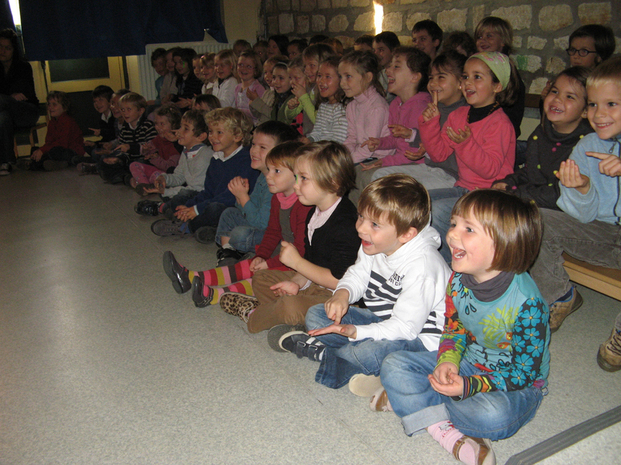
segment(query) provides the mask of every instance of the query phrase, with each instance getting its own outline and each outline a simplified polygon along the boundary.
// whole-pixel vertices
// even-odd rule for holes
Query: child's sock
[[[209,304],[213,305],[218,303],[222,295],[226,292],[234,292],[251,296],[253,295],[252,283],[251,279],[250,279],[237,282],[227,286],[219,287],[213,287],[205,285],[203,289],[203,295],[208,296],[212,289],[213,291],[213,297]]]
[[[450,421],[445,420],[429,426],[427,430],[432,437],[447,451],[452,454],[456,443],[460,439],[465,436],[457,429],[456,429]],[[476,464],[476,459],[477,455],[472,447],[467,443],[462,445],[459,451],[459,460],[467,464]]]
[[[234,265],[207,270],[202,272],[189,272],[190,281],[192,281],[195,275],[199,273],[202,273],[205,285],[212,286],[221,286],[251,278],[250,266],[251,260],[245,260]]]

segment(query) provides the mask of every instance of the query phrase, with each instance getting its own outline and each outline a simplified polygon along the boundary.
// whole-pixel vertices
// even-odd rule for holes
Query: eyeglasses
[[[580,57],[585,57],[592,53],[597,53],[597,51],[592,51],[585,49],[579,49],[579,50],[572,47],[565,50],[569,56],[573,56],[577,53]]]

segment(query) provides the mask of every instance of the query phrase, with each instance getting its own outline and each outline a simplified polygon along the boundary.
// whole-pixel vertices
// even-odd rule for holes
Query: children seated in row
[[[142,160],[131,163],[129,168],[132,175],[130,184],[140,196],[154,192],[156,179],[163,173],[172,173],[178,164],[183,146],[179,144],[177,132],[180,128],[182,115],[179,109],[172,104],[166,104],[159,107],[155,113],[155,127],[158,134],[154,139],[142,145],[141,150]]]
[[[271,120],[279,121],[288,124],[292,123],[290,119],[286,117],[285,112],[288,101],[292,99],[293,95],[291,91],[291,81],[288,70],[288,66],[283,61],[275,64],[272,70],[272,83],[271,85],[275,92],[271,115]]]
[[[587,80],[587,90],[588,100],[587,117],[595,132],[583,137],[575,147],[568,160],[561,163],[557,176],[560,181],[560,196],[556,204],[562,211],[543,209],[544,235],[538,258],[530,271],[544,298],[550,305],[550,326],[553,332],[560,327],[566,317],[582,305],[582,297],[570,282],[569,277],[563,266],[563,251],[576,259],[600,266],[621,269],[621,251],[618,241],[620,231],[619,220],[620,215],[618,186],[621,169],[619,142],[621,135],[621,57],[615,57],[605,61],[594,70]],[[613,353],[605,351],[600,357],[613,359]]]
[[[247,90],[247,96],[249,100],[249,108],[254,120],[258,126],[259,125],[267,121],[271,120],[273,106],[275,101],[275,91],[272,86],[273,76],[273,70],[276,64],[281,62],[286,63],[287,61],[286,57],[277,56],[266,60],[263,65],[263,80],[266,86],[265,91],[261,97],[256,93],[251,90]]]
[[[376,35],[373,40],[373,50],[378,59],[378,64],[379,66],[377,79],[386,93],[388,86],[388,79],[386,74],[386,70],[392,61],[393,52],[400,44],[398,37],[394,32],[389,31],[385,31]],[[392,100],[391,96],[388,100]]]
[[[101,158],[97,164],[97,170],[102,179],[108,183],[115,184],[124,182],[128,185],[131,178],[129,167],[130,163],[140,158],[141,146],[156,137],[157,133],[153,122],[147,119],[146,111],[147,103],[143,96],[130,91],[119,99],[119,106],[124,122],[118,138],[119,144],[110,155]]]
[[[331,141],[343,143],[347,136],[347,130],[348,126],[344,102],[345,95],[340,85],[340,80],[338,72],[338,68],[340,57],[333,56],[323,60],[319,66],[316,79],[317,99],[317,111],[313,130],[306,136],[307,140],[312,142],[325,141]]]
[[[443,127],[450,113],[466,104],[461,87],[461,79],[466,57],[454,51],[450,51],[439,55],[432,61],[428,87],[427,88],[433,99],[433,104],[437,106],[440,115],[439,122],[440,127]],[[404,173],[410,175],[422,184],[427,190],[447,188],[453,187],[458,176],[458,169],[454,153],[450,154],[447,158],[441,161],[434,161],[427,153],[422,143],[417,150],[406,150],[405,156],[412,160],[422,159],[425,163],[415,163],[378,169],[372,176],[373,181],[385,175],[396,173]]]
[[[360,199],[356,229],[362,242],[355,264],[350,267],[339,281],[333,296],[324,304],[315,305],[309,309],[305,320],[308,333],[293,331],[280,336],[279,344],[282,349],[321,363],[314,380],[336,390],[348,383],[351,392],[369,398],[380,386],[379,377],[382,361],[389,353],[400,350],[429,352],[437,349],[443,325],[444,301],[450,270],[438,252],[440,237],[430,225],[430,201],[426,188],[407,175],[396,174],[381,178],[366,187]],[[352,305],[360,300],[364,301],[364,309]]]
[[[256,256],[232,265],[204,271],[190,271],[178,263],[171,252],[165,252],[163,259],[164,269],[177,293],[183,293],[192,290],[192,299],[196,307],[201,308],[220,303],[223,310],[236,315],[244,315],[242,306],[238,306],[236,301],[253,294],[252,277],[258,270],[277,269],[288,269],[279,261],[278,252],[283,241],[304,255],[304,240],[306,220],[309,208],[300,203],[294,189],[295,179],[293,171],[297,149],[303,145],[299,142],[289,141],[275,146],[267,155],[265,161],[267,168],[266,178],[271,195],[268,225],[261,242],[256,246]],[[225,292],[235,292],[233,302],[220,302],[220,299]]]
[[[29,158],[20,163],[20,168],[24,169],[52,171],[67,168],[74,158],[83,156],[85,154],[83,134],[74,118],[67,113],[70,108],[70,101],[67,93],[59,91],[51,91],[47,97],[47,106],[50,119],[48,123],[45,144],[41,147],[34,150]]]
[[[199,76],[203,83],[201,90],[201,94],[212,94],[214,85],[217,78],[215,70],[215,53],[207,53],[200,57],[200,76]]]
[[[526,199],[534,200],[540,208],[558,209],[556,203],[560,193],[559,181],[556,175],[562,162],[569,157],[575,145],[586,135],[593,131],[587,120],[587,100],[586,83],[589,72],[588,68],[580,67],[571,67],[559,74],[552,84],[551,88],[543,103],[544,116],[542,122],[529,137],[525,157],[526,162],[524,166],[503,179],[494,182],[492,188],[508,191]]]
[[[352,159],[343,145],[332,142],[322,142],[304,145],[296,152],[294,188],[301,204],[313,207],[306,218],[306,232],[304,253],[286,241],[282,243],[279,260],[292,270],[287,271],[263,270],[256,272],[253,278],[253,290],[256,298],[225,293],[220,301],[222,307],[247,318],[249,332],[254,333],[267,330],[279,324],[292,325],[302,325],[309,307],[326,301],[349,266],[354,263],[360,242],[355,230],[356,210],[352,203],[344,196],[353,186],[355,181]]]
[[[549,345],[548,306],[527,271],[537,255],[542,233],[542,223],[537,207],[532,203],[499,191],[475,190],[460,199],[453,210],[448,240],[452,253],[453,274],[446,290],[446,320],[437,352],[399,351],[386,356],[381,368],[381,382],[385,389],[376,394],[375,410],[393,410],[401,419],[405,432],[409,436],[425,430],[459,461],[471,465],[496,464],[491,441],[510,437],[534,417],[546,391],[550,359]]]
[[[209,128],[209,139],[214,153],[206,173],[204,187],[202,191],[183,205],[177,205],[174,211],[175,220],[163,219],[152,223],[151,231],[158,236],[185,236],[196,233],[196,239],[203,243],[213,242],[220,215],[227,207],[234,206],[235,198],[228,188],[229,181],[238,176],[248,179],[250,193],[260,172],[251,168],[249,151],[247,146],[250,141],[252,125],[244,114],[239,110],[228,107],[214,110],[204,116]]]
[[[247,180],[237,176],[230,182],[228,188],[235,197],[236,201],[235,206],[226,209],[221,215],[215,237],[216,244],[221,247],[217,253],[218,262],[217,266],[234,263],[246,254],[254,251],[256,246],[262,241],[270,216],[270,208],[272,204],[272,193],[269,188],[266,177],[267,171],[266,158],[272,149],[282,143],[296,140],[299,135],[293,127],[277,121],[268,121],[255,128],[250,149],[251,167],[261,173],[258,178],[252,193],[249,193],[249,185]]]
[[[217,78],[213,86],[212,94],[218,98],[223,108],[228,107],[233,107],[235,100],[235,89],[238,84],[237,75],[237,62],[238,58],[231,49],[223,50],[216,54],[214,61],[215,71]]]
[[[159,193],[163,201],[144,200],[137,203],[135,207],[136,213],[149,216],[156,216],[163,213],[168,219],[172,219],[178,206],[182,206],[201,192],[205,183],[205,175],[213,154],[213,150],[205,145],[208,134],[208,129],[204,115],[201,111],[191,110],[182,115],[180,127],[176,134],[178,144],[184,147],[177,166],[172,173],[160,173],[153,182],[155,186],[143,188],[146,194]]]
[[[177,74],[176,85],[176,91],[171,96],[170,101],[174,103],[177,107],[185,111],[191,108],[192,100],[195,96],[200,94],[203,84],[201,80],[195,75],[193,67],[193,60],[197,58],[196,53],[192,48],[181,48],[173,51],[173,60],[175,64],[175,70]]]
[[[433,20],[423,20],[414,24],[412,31],[412,42],[413,46],[422,51],[429,56],[432,61],[435,58],[439,52],[443,39],[443,30]]]
[[[432,104],[423,112],[420,122],[421,139],[431,159],[435,161],[443,161],[455,152],[458,169],[458,179],[453,188],[431,190],[433,227],[437,229],[443,239],[442,254],[447,262],[450,260],[450,252],[444,238],[449,228],[451,211],[457,199],[470,190],[490,187],[495,180],[505,177],[513,172],[515,153],[515,135],[512,124],[500,106],[504,103],[514,102],[518,86],[514,65],[507,56],[497,52],[476,53],[466,61],[461,85],[463,93],[468,105],[457,109],[449,115],[445,124],[441,127],[439,123],[440,114],[437,105]]]

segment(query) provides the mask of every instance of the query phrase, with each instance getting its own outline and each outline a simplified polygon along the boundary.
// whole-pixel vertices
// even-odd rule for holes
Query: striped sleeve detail
[[[392,314],[393,308],[402,290],[400,286],[396,287],[388,283],[386,279],[378,273],[371,271],[370,278],[367,289],[365,292],[364,299],[367,308],[383,320],[388,319]]]

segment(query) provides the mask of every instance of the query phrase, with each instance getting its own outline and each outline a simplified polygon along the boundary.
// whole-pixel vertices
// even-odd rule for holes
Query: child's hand
[[[164,190],[166,186],[166,180],[164,176],[162,175],[161,175],[157,177],[154,182],[155,187],[157,188],[159,192],[163,193]]]
[[[129,152],[130,148],[130,145],[128,144],[122,144],[118,146],[117,145],[116,151],[121,152],[125,152],[123,153]]]
[[[38,162],[41,158],[43,154],[43,153],[39,148],[32,153],[30,158],[35,161]]]
[[[252,102],[259,97],[258,93],[254,92],[249,87],[246,92],[246,96],[247,96],[250,102]]]
[[[363,171],[365,171],[381,167],[382,165],[382,161],[383,160],[379,159],[366,164],[362,163],[360,164],[362,172]]]
[[[423,144],[421,143],[417,151],[415,152],[408,150],[404,151],[404,156],[408,159],[412,161],[416,161],[424,157],[426,150]]]
[[[548,80],[545,87],[544,88],[541,93],[541,98],[542,100],[546,98],[550,91],[552,85],[552,81]]]
[[[198,216],[193,206],[191,207],[182,206],[178,206],[174,215],[181,221],[186,222],[192,220]]]
[[[602,153],[594,152],[586,152],[586,155],[601,160],[599,164],[599,171],[603,174],[612,177],[616,177],[621,176],[621,159],[614,155]]]
[[[357,335],[356,326],[349,324],[343,325],[337,324],[333,324],[323,328],[308,331],[308,334],[312,336],[317,336],[332,333],[341,335],[350,338],[355,339]]]
[[[301,257],[298,251],[293,244],[286,241],[281,241],[281,248],[279,258],[282,263],[290,268],[297,270]]]
[[[297,97],[297,103],[299,106],[299,98],[303,96],[303,95],[307,93],[306,90],[305,86],[303,86],[298,83],[292,83],[291,90],[293,94]]]
[[[335,324],[339,324],[343,316],[347,313],[349,306],[349,292],[345,289],[338,289],[333,295],[330,299],[328,299],[324,305],[327,317],[335,322]]]
[[[459,128],[456,132],[452,127],[447,127],[446,133],[450,140],[457,144],[460,144],[467,140],[471,135],[471,131],[469,126],[465,126],[463,130]]]
[[[370,152],[374,152],[380,144],[380,140],[377,138],[371,137],[361,144],[361,148],[366,146]]]
[[[109,152],[112,148],[112,143],[110,142],[105,142],[107,143],[103,143],[102,148],[107,151]]]
[[[175,104],[177,107],[182,109],[185,108],[190,108],[192,105],[192,99],[184,98],[180,98]]]
[[[427,376],[434,391],[446,396],[461,396],[463,393],[463,379],[459,375],[457,366],[450,362],[444,362],[437,366],[433,373]]]
[[[433,100],[434,101],[428,104],[426,109],[422,112],[424,122],[427,122],[437,116],[441,116],[438,107],[438,92],[431,92]]]
[[[268,269],[267,263],[265,259],[260,257],[255,257],[251,262],[249,266],[250,272],[254,273],[259,270]]]
[[[11,97],[18,101],[23,101],[27,100],[27,97],[22,93],[15,93],[11,94]]]
[[[295,98],[291,98],[287,103],[288,108],[291,109],[295,109],[299,105],[299,101],[298,99],[294,97]]]
[[[101,129],[92,128],[88,128],[89,130],[93,132],[94,136],[100,136],[101,134]]]
[[[505,191],[507,190],[508,184],[504,182],[496,182],[492,184],[491,188],[496,190]]]
[[[144,188],[144,192],[149,194],[154,193],[164,194],[164,187],[155,186],[153,187],[146,187]]]
[[[395,137],[407,139],[411,137],[412,135],[412,129],[406,127],[401,125],[395,124],[389,124],[388,127],[390,130],[393,137]]]
[[[84,140],[84,145],[88,147],[92,147],[96,145],[93,141],[88,140]]]
[[[584,195],[590,190],[590,178],[581,174],[578,165],[573,160],[569,159],[562,162],[556,175],[556,176],[560,181],[562,185],[568,188],[574,188]]]
[[[285,281],[275,284],[269,288],[274,291],[274,295],[277,297],[288,295],[297,295],[299,291],[300,286],[292,281]]]
[[[230,181],[228,185],[229,191],[237,198],[249,192],[249,184],[248,180],[241,177],[237,176]]]
[[[111,165],[116,164],[120,162],[120,159],[116,157],[108,157],[103,159],[104,163]]]

